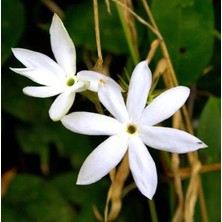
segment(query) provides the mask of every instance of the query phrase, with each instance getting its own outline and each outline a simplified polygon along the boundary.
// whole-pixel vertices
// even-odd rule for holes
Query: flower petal
[[[98,87],[101,80],[105,82],[112,82],[112,84],[116,84],[122,90],[120,86],[111,78],[110,77],[100,73],[93,71],[84,70],[79,72],[78,71],[77,76],[78,76],[80,80],[87,81],[91,82],[90,83],[89,90],[96,92],[98,91]]]
[[[132,121],[136,121],[140,116],[146,104],[149,91],[152,83],[152,79],[151,72],[148,66],[147,61],[143,61],[139,63],[138,63],[133,72],[131,78],[129,86],[127,101],[126,103],[130,118]]]
[[[186,87],[182,86],[178,86],[170,89],[166,91],[154,99],[144,110],[140,119],[140,123],[146,125],[154,125],[172,116],[177,110],[183,106],[188,97],[190,93],[190,89]]]
[[[207,147],[208,146],[201,141],[201,140],[194,136],[184,131],[178,130],[178,129],[163,127],[141,127],[140,132],[140,136],[143,142],[147,145],[153,148],[170,152],[177,153],[185,153],[194,151],[198,149]]]
[[[127,122],[129,120],[129,116],[123,99],[119,86],[114,85],[116,84],[112,84],[109,82],[103,82],[103,83],[99,85],[98,92],[98,96],[100,101],[113,116],[118,120],[123,123]]]
[[[65,91],[57,97],[51,106],[49,110],[49,115],[52,120],[57,121],[61,120],[62,116],[63,118],[69,110],[73,104],[75,97],[75,95],[76,93],[72,91]]]
[[[62,91],[62,89],[60,88],[45,86],[38,86],[34,87],[30,86],[31,87],[26,87],[23,89],[23,93],[29,96],[37,97],[41,98],[45,98],[54,96],[60,94]]]
[[[129,163],[132,174],[136,184],[141,193],[147,197],[147,198],[152,199],[157,187],[157,173],[155,164],[151,156],[146,147],[143,143],[139,137],[134,136],[130,138],[129,144],[129,148],[128,152],[129,156]]]
[[[34,69],[32,68],[9,68],[13,71],[28,78],[37,83],[42,85],[51,86],[61,85],[61,78],[57,78],[59,77],[55,75],[55,74],[51,72],[52,71],[47,69],[41,68]]]
[[[127,137],[121,137],[117,135],[115,135],[110,137],[98,146],[87,158],[83,164],[81,168],[78,176],[77,183],[78,184],[84,185],[93,183],[99,180],[111,171],[121,160],[126,152],[128,143],[128,141]]]
[[[86,81],[82,81],[80,80],[79,82],[79,80],[71,87],[67,87],[71,89],[70,90],[77,92],[81,92],[87,90],[89,87],[90,83]]]
[[[52,76],[53,75],[59,78],[64,78],[65,76],[65,74],[62,68],[53,60],[49,57],[41,53],[26,49],[18,48],[13,48],[12,51],[14,55],[22,64],[28,68],[33,69],[43,69],[47,70],[48,74],[50,71]]]
[[[67,75],[74,75],[76,72],[76,54],[75,47],[70,37],[61,20],[58,16],[57,14],[54,14],[52,22],[50,29],[50,37],[52,50],[56,59],[56,60],[60,66],[64,69]]]
[[[95,113],[85,112],[73,112],[73,113],[66,115],[61,121],[64,126],[70,130],[74,132],[89,135],[112,135],[117,134],[121,131],[124,130],[122,124],[115,119],[114,118],[99,114]]]

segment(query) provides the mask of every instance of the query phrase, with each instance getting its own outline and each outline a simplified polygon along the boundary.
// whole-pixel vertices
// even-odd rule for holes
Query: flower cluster
[[[49,111],[50,117],[54,120],[61,120],[62,124],[68,129],[74,132],[89,135],[105,135],[109,136],[106,140],[99,145],[95,149],[87,158],[83,164],[78,175],[77,184],[90,184],[96,182],[109,173],[112,169],[116,167],[128,151],[129,162],[129,166],[136,185],[143,195],[151,199],[156,191],[157,185],[157,172],[155,164],[147,148],[152,148],[177,153],[184,153],[194,151],[200,148],[206,147],[206,145],[196,137],[180,130],[166,127],[157,126],[155,125],[170,117],[179,109],[184,105],[190,93],[189,88],[182,86],[175,87],[167,90],[154,99],[150,104],[146,106],[148,96],[152,82],[152,75],[146,60],[136,65],[131,77],[126,102],[125,102],[119,85],[111,78],[99,73],[91,71],[81,71],[76,74],[76,60],[75,47],[61,21],[55,13],[50,29],[52,50],[56,59],[57,63],[52,60],[43,54],[24,49],[13,49],[13,52],[17,59],[24,64],[27,68],[11,68],[14,72],[23,75],[44,86],[27,87],[23,89],[24,93],[31,96],[44,97],[59,95],[52,105]],[[67,114],[74,101],[75,94],[84,90],[91,90],[97,92],[99,100],[110,113],[112,117],[100,114],[87,112],[75,112]]]

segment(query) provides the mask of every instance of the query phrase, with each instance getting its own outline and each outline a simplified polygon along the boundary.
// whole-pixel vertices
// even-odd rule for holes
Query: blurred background
[[[93,68],[97,61],[97,52],[94,23],[93,1],[87,0],[2,0],[2,43],[1,60],[2,64],[1,87],[2,116],[1,120],[2,134],[2,169],[2,221],[7,222],[21,221],[62,222],[76,221],[81,222],[92,222],[97,220],[93,212],[93,205],[103,214],[106,201],[106,197],[110,184],[109,175],[93,185],[79,186],[75,184],[78,172],[83,162],[88,155],[105,137],[86,136],[73,133],[63,127],[60,122],[52,122],[47,113],[54,98],[43,99],[28,97],[21,92],[24,87],[36,85],[32,81],[11,71],[9,67],[23,67],[12,54],[11,49],[16,47],[24,48],[43,53],[54,59],[50,46],[49,29],[54,11],[61,17],[76,47],[77,59],[77,71]],[[152,13],[167,45],[177,77],[180,85],[185,85],[191,88],[191,95],[188,101],[187,105],[195,134],[208,145],[208,148],[198,152],[202,164],[214,167],[201,175],[209,221],[214,222],[220,221],[220,186],[220,148],[221,98],[221,0],[154,0],[147,1],[151,8]],[[98,1],[102,53],[104,61],[103,72],[110,74],[117,82],[120,76],[128,83],[126,72],[130,75],[137,62],[145,59],[149,50],[154,37],[150,30],[133,17],[130,21],[134,21],[136,33],[133,41],[134,52],[130,49],[121,12],[122,8],[110,0],[111,14],[107,11],[107,6],[103,0]],[[167,177],[160,152],[155,150],[149,149],[157,165],[159,180],[158,188],[154,198],[159,221],[171,221],[177,204],[171,178]],[[150,209],[146,198],[135,188],[124,195],[122,209],[116,220],[120,222],[151,221]],[[96,112],[95,104],[84,95],[78,94],[72,111],[80,110]],[[144,19],[148,21],[143,4],[138,0],[128,1],[136,13]],[[150,65],[153,71],[162,55],[158,49]],[[201,221],[200,205],[196,205],[194,221]],[[181,154],[181,165],[187,167],[186,157]],[[164,88],[163,83],[160,79],[157,87]],[[130,185],[133,181],[130,175],[126,183]],[[187,181],[183,180],[184,190],[187,186]]]

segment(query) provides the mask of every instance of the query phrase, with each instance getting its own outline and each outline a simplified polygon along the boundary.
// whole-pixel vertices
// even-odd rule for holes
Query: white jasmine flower
[[[54,14],[50,30],[50,35],[51,47],[57,63],[47,56],[41,53],[21,48],[16,48],[12,49],[15,56],[26,68],[11,68],[12,71],[27,77],[37,83],[43,86],[29,86],[24,88],[23,91],[26,95],[44,98],[58,95],[49,110],[49,114],[52,120],[56,121],[61,119],[69,110],[74,102],[76,93],[88,89],[97,92],[99,80],[103,79],[115,85],[116,84],[110,77],[91,71],[82,71],[76,74],[76,52],[75,47],[71,39],[60,18],[55,14]]]
[[[138,64],[133,71],[129,86],[127,99],[125,104],[120,91],[117,87],[114,89],[104,82],[99,86],[98,95],[100,100],[113,117],[87,112],[75,112],[65,116],[62,120],[63,125],[74,132],[90,135],[107,135],[111,136],[98,146],[87,158],[83,164],[78,175],[77,184],[88,184],[96,182],[111,171],[121,160],[128,150],[129,162],[129,166],[136,184],[142,194],[151,199],[156,191],[157,185],[157,172],[155,164],[150,154],[145,145],[161,150],[178,153],[184,153],[207,147],[204,143],[194,136],[180,130],[165,127],[153,126],[170,117],[183,105],[189,96],[190,90],[186,87],[181,86],[169,89],[157,97],[146,107],[145,107],[152,80],[151,73],[146,61],[143,61]]]

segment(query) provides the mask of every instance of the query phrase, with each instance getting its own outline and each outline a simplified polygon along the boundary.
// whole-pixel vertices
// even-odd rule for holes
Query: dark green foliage
[[[34,221],[49,222],[67,222],[71,221],[86,222],[96,221],[92,208],[93,204],[98,207],[102,216],[110,183],[108,176],[93,185],[79,186],[75,184],[80,167],[87,156],[105,137],[88,136],[76,134],[69,131],[59,122],[53,122],[49,119],[48,112],[54,98],[45,99],[28,97],[21,92],[23,87],[37,85],[26,78],[12,72],[8,67],[23,67],[12,55],[11,48],[19,47],[41,52],[53,58],[50,46],[48,28],[50,26],[53,13],[39,1],[17,0],[2,0],[2,122],[2,170],[3,174],[13,167],[17,168],[17,174],[10,183],[6,194],[2,199],[2,221],[11,222],[30,222]],[[197,134],[209,147],[202,150],[198,154],[203,164],[220,163],[220,120],[220,46],[219,22],[220,18],[220,1],[200,0],[152,0],[151,9],[158,26],[166,42],[180,85],[186,85],[195,89],[191,102],[193,120]],[[76,46],[77,58],[77,70],[86,69],[85,61],[91,62],[97,59],[93,9],[93,1],[65,1],[57,0],[57,4],[63,9],[65,14],[64,23]],[[111,0],[111,16],[107,11],[105,2],[101,0],[99,4],[99,15],[101,38],[101,45],[104,57],[112,58],[111,74],[116,77],[120,75],[125,79],[127,78],[123,68],[127,67],[127,72],[131,75],[133,64],[126,38],[115,4]],[[124,197],[122,210],[116,222],[131,221],[150,221],[149,207],[146,199],[135,189]],[[205,173],[202,178],[209,218],[209,221],[220,221],[220,171]],[[155,159],[159,154],[156,150],[154,158],[160,174],[158,188],[160,192],[156,194],[157,212],[164,221],[171,221],[169,207],[175,199],[168,200],[169,187],[164,178],[161,162]],[[138,47],[141,60],[145,59],[154,35],[143,25],[136,21],[139,43]],[[91,98],[91,102],[82,94],[78,94],[72,110],[91,111],[96,112],[93,102],[98,103],[96,93]],[[146,20],[147,19],[140,1],[133,1],[135,5],[135,11]],[[160,56],[159,50],[150,66],[154,68]],[[195,213],[195,221],[201,221],[199,205]],[[210,67],[208,74],[203,71]],[[131,176],[126,183],[132,182]]]

